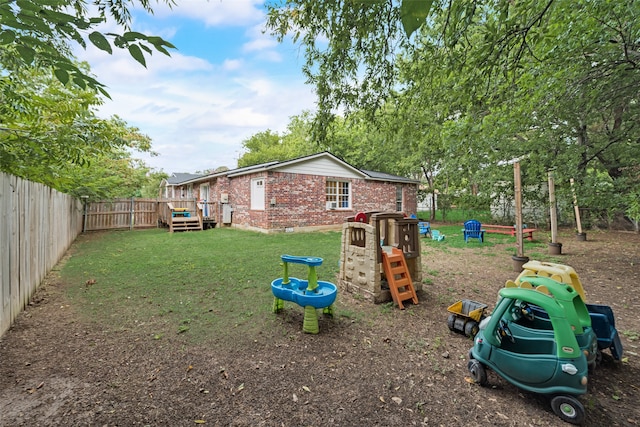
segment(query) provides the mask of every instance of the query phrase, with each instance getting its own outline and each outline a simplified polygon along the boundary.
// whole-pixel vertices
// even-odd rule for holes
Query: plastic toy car
[[[587,392],[589,366],[594,366],[598,349],[597,338],[591,327],[591,321],[584,303],[579,294],[570,286],[548,279],[547,283],[536,286],[504,288],[499,291],[500,298],[492,314],[482,321],[469,354],[468,368],[473,380],[482,385],[487,384],[487,367],[510,383],[522,389],[550,397],[552,410],[565,421],[581,425],[585,417],[584,407],[576,397]]]
[[[586,296],[580,280],[574,269],[567,265],[534,261],[531,261],[523,265],[524,270],[515,281],[507,281],[506,287],[537,286],[538,284],[543,285],[551,279],[572,286],[580,295],[586,306],[588,312],[591,319],[592,327],[597,337],[599,350],[598,355],[599,360],[602,356],[602,350],[608,349],[615,360],[622,360],[623,348],[618,332],[615,327],[615,317],[612,308],[606,305],[586,303]],[[539,281],[538,277],[545,277]]]

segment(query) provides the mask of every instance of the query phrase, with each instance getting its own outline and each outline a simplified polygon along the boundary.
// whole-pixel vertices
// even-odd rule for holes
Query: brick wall
[[[288,228],[315,227],[341,225],[347,217],[354,216],[357,212],[376,211],[396,211],[396,183],[350,179],[351,185],[352,209],[327,210],[325,199],[325,186],[327,179],[345,180],[341,178],[329,178],[321,176],[270,171],[230,178],[224,175],[210,182],[209,200],[219,202],[223,193],[229,194],[229,203],[233,209],[233,224],[240,227],[257,228],[269,231],[284,230]],[[255,178],[265,178],[265,210],[251,210],[251,181]],[[417,185],[407,184],[403,186],[403,206],[405,214],[417,213]]]

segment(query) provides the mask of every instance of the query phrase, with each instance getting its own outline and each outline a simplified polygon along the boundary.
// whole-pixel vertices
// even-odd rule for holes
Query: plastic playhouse
[[[538,286],[502,288],[499,292],[500,297],[492,314],[482,322],[469,354],[468,368],[473,380],[482,385],[487,384],[487,369],[491,369],[507,381],[524,390],[549,396],[554,413],[565,421],[581,425],[585,417],[585,409],[577,397],[587,392],[589,367],[595,364],[598,344],[586,306],[577,291],[572,287],[547,278],[539,277],[534,279]]]
[[[343,224],[339,274],[338,280],[341,290],[357,295],[363,299],[375,303],[393,301],[400,304],[405,298],[403,289],[398,289],[398,294],[394,295],[393,279],[410,280],[413,291],[418,292],[422,290],[421,241],[419,231],[419,220],[415,218],[407,218],[400,212],[361,212],[353,217],[348,217]],[[401,267],[402,273],[396,277],[396,269]],[[413,292],[405,297],[414,300]],[[400,255],[403,259],[395,261]]]
[[[286,255],[282,255],[281,259],[283,263],[283,277],[276,279],[270,284],[274,296],[273,313],[279,313],[284,307],[284,301],[292,301],[304,308],[303,332],[314,334],[319,333],[317,309],[323,309],[324,314],[333,315],[333,304],[337,296],[337,288],[335,284],[329,282],[317,280],[316,267],[322,265],[324,259],[317,257],[310,257]],[[303,264],[308,266],[308,279],[304,280],[288,276],[288,263]]]

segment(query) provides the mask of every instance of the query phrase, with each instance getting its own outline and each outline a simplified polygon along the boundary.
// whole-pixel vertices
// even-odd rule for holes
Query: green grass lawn
[[[72,247],[71,255],[60,270],[61,279],[66,285],[67,293],[86,320],[93,322],[110,331],[138,329],[156,339],[178,334],[192,341],[199,342],[232,340],[240,334],[243,338],[252,339],[265,330],[284,331],[282,319],[272,313],[273,296],[270,287],[271,281],[282,276],[281,254],[322,257],[323,265],[317,268],[318,279],[335,283],[339,268],[341,232],[327,232],[266,234],[234,229],[215,229],[199,232],[169,233],[165,230],[155,230],[81,234]],[[438,256],[464,248],[491,257],[515,253],[515,238],[505,235],[487,233],[484,244],[473,238],[465,245],[460,225],[433,225],[445,235],[445,240],[439,242],[422,237],[423,256]],[[371,310],[384,316],[390,307],[384,303],[364,313],[356,307],[341,307],[338,301],[334,315],[344,318],[371,320]],[[538,259],[554,261],[546,255],[546,235],[541,231],[533,242],[525,241],[525,255]],[[307,279],[308,268],[304,265],[290,264],[289,276]],[[285,302],[284,317],[302,313],[303,309],[292,302]]]
[[[67,284],[68,296],[74,299],[86,319],[103,325],[110,330],[127,330],[142,327],[157,340],[168,334],[181,334],[198,341],[231,338],[239,332],[247,337],[260,332],[266,323],[278,326],[271,311],[273,300],[270,285],[271,281],[283,275],[279,256],[285,254],[322,257],[325,263],[317,269],[319,279],[334,282],[339,269],[338,260],[340,252],[341,232],[267,234],[231,229],[214,229],[201,232],[169,233],[165,230],[153,230],[129,232],[116,232],[82,235],[72,247],[72,255],[60,271],[62,280]],[[306,279],[308,270],[304,265],[292,264],[289,270],[290,276]],[[87,285],[87,281],[95,281],[94,285]]]

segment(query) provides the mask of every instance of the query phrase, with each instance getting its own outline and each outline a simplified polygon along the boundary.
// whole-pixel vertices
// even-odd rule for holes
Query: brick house
[[[403,211],[406,215],[417,213],[417,192],[419,181],[383,173],[357,169],[326,151],[317,154],[280,162],[271,162],[189,178],[179,182],[163,180],[162,194],[166,197],[170,195],[182,195],[199,200],[201,206],[209,206],[209,216],[216,218],[218,224],[269,232],[314,229],[336,229],[349,217],[359,212]]]

